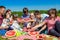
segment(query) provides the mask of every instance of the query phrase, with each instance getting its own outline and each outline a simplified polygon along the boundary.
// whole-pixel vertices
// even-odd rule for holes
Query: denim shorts
[[[0,36],[4,36],[7,31],[8,30],[1,29],[0,32]]]

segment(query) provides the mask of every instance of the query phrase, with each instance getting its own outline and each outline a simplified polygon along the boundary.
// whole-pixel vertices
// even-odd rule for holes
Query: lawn
[[[23,13],[24,12],[18,11],[13,11],[12,14],[18,14],[18,17],[21,17]],[[45,10],[40,10],[41,15],[43,13],[47,13],[49,11]],[[35,10],[29,10],[29,13],[32,13],[33,11],[33,14]],[[59,9],[57,15],[60,16],[60,11]]]

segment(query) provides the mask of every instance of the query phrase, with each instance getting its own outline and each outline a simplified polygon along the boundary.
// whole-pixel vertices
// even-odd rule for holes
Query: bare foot
[[[8,38],[6,36],[2,36],[2,38]]]
[[[11,37],[13,38],[8,38],[8,40],[17,40],[17,37]]]

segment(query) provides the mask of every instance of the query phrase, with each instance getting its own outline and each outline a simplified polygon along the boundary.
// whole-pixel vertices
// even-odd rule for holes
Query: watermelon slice
[[[38,34],[38,32],[34,32],[32,31],[27,33],[32,36],[37,36]]]
[[[19,22],[22,22],[22,18],[17,18],[18,23]]]
[[[29,22],[30,18],[24,18],[25,23],[26,22]]]
[[[8,37],[12,37],[16,35],[16,32],[14,30],[11,30],[7,31],[5,35]]]

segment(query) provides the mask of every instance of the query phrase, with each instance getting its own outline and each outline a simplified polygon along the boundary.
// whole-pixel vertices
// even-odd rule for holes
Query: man
[[[0,6],[0,36],[4,36],[6,32],[5,28],[1,27],[1,25],[3,21],[3,16],[5,12],[5,8],[6,9],[4,6]]]
[[[5,8],[6,9],[4,6],[0,6],[0,27],[1,25],[3,20],[3,16],[5,12]]]
[[[30,16],[28,12],[28,8],[23,8],[23,15],[20,17],[23,19],[28,19]],[[29,22],[24,22],[23,26],[26,27],[27,27],[27,23]]]
[[[22,18],[29,18],[28,8],[23,8],[23,13]]]
[[[49,15],[47,14],[41,14],[37,9],[34,14],[36,19],[35,25],[41,24],[45,19],[49,17]],[[34,29],[40,33],[42,33],[47,34],[46,27],[46,25],[41,26],[43,27],[38,27],[38,29]]]

